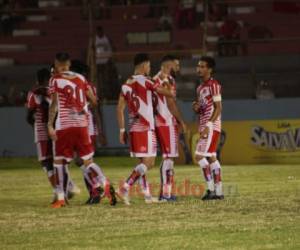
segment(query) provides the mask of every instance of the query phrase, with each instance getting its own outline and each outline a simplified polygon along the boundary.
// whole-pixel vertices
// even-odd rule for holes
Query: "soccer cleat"
[[[224,195],[215,195],[215,200],[224,200]]]
[[[162,194],[159,198],[159,201],[162,202],[175,202],[177,198],[174,196],[167,197],[163,195]]]
[[[99,204],[101,200],[101,197],[99,196],[94,196],[96,197],[91,197],[87,200],[85,204],[88,205],[90,205]]]
[[[54,202],[51,206],[53,208],[60,208],[65,206],[66,205],[64,200],[58,200]]]
[[[147,204],[160,203],[160,200],[158,198],[150,196],[145,196],[145,203]]]
[[[109,202],[111,206],[115,206],[117,202],[116,193],[113,186],[109,184],[107,189],[105,193],[109,200]]]
[[[70,181],[68,184],[67,193],[67,197],[68,199],[72,199],[75,195],[77,195],[81,193],[81,190],[76,186],[74,182]]]
[[[124,204],[129,206],[130,204],[129,194],[128,190],[124,189],[126,188],[123,188],[119,189],[116,193],[117,197],[119,197],[124,203]]]
[[[214,191],[207,190],[205,195],[201,198],[203,201],[209,200],[213,200],[217,198],[215,198],[216,196],[216,195]]]
[[[104,192],[103,188],[99,187],[98,188],[94,188],[91,192],[91,194],[89,198],[86,202],[85,204],[90,205],[98,204],[100,203],[103,196]]]

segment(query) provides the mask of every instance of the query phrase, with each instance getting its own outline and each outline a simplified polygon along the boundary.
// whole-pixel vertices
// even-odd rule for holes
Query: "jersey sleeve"
[[[27,99],[27,108],[29,109],[33,109],[37,108],[38,105],[37,104],[35,99],[34,94],[31,90],[28,94]]]
[[[215,81],[211,84],[210,88],[210,92],[212,96],[214,102],[220,102],[222,100],[221,91],[221,85],[216,81]]]
[[[57,84],[55,78],[51,78],[49,81],[49,95],[51,95],[55,93],[56,91],[57,93]]]
[[[147,79],[145,83],[146,88],[152,91],[156,91],[156,90],[159,86],[160,85],[159,80],[153,81]]]

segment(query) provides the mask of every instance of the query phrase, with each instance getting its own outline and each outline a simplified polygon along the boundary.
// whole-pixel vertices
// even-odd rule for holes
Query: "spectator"
[[[166,7],[164,7],[162,11],[162,15],[159,19],[159,25],[158,29],[162,31],[168,31],[172,29],[172,21],[173,23],[172,17],[168,11],[168,8]]]
[[[276,98],[274,92],[269,84],[266,80],[262,80],[257,86],[256,91],[256,99],[261,100],[268,100]]]
[[[178,28],[183,29],[190,28],[194,28],[196,23],[196,15],[195,0],[180,0],[178,8],[176,12],[176,23],[178,27]]]
[[[219,56],[236,56],[238,53],[238,48],[241,44],[240,39],[240,26],[238,22],[234,20],[228,19],[226,19],[220,29],[220,32],[218,44],[218,50]]]
[[[204,11],[205,13],[204,6],[205,8],[204,4],[204,0],[198,0],[196,3],[196,19],[197,23],[200,23],[204,21],[205,20],[205,16]]]
[[[118,75],[116,67],[113,62],[112,57],[112,48],[111,43],[107,36],[104,33],[103,29],[100,25],[97,29],[95,44],[96,52],[96,59],[98,78],[98,84],[100,84],[98,88],[100,93],[105,99],[113,100],[117,99],[118,95]]]

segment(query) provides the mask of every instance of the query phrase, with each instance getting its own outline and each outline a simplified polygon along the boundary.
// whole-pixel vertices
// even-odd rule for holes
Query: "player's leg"
[[[72,199],[74,196],[75,195],[80,193],[81,192],[80,190],[77,186],[72,178],[69,170],[69,166],[70,162],[65,160],[63,161],[64,167],[64,187],[65,197],[68,201],[68,199]]]
[[[84,177],[88,184],[91,188],[90,197],[87,202],[87,204],[95,204],[99,203],[102,197],[105,196],[109,199],[111,205],[115,205],[116,203],[115,193],[114,189],[109,180],[104,174],[100,166],[96,164],[93,160],[94,149],[89,136],[87,128],[79,128],[77,132],[78,132],[76,143],[76,147],[78,151],[79,157],[83,160],[84,168],[83,173]]]
[[[209,159],[210,165],[210,167],[212,171],[214,181],[215,189],[215,194],[216,194],[215,198],[218,199],[224,199],[224,197],[222,185],[221,168],[220,162],[217,160],[216,156],[214,156]]]
[[[163,160],[160,166],[160,171],[161,189],[160,200],[172,201],[176,200],[176,196],[172,195],[172,190],[174,186],[174,157],[178,157],[178,134],[177,127],[173,126],[163,126],[161,127],[157,127],[156,131],[157,133],[158,140],[160,144],[163,157]]]
[[[207,159],[207,157],[211,157],[211,153],[209,153],[209,150],[211,146],[213,137],[213,130],[211,129],[208,134],[207,138],[200,138],[197,144],[195,155],[195,158],[202,171],[205,180],[207,185],[207,189],[206,193],[203,197],[202,199],[205,200],[209,200],[214,198],[215,194],[215,190],[213,176],[211,170],[210,165]]]
[[[67,161],[71,161],[73,154],[72,140],[73,138],[72,134],[72,130],[68,129],[65,130],[60,130],[56,131],[57,140],[53,142],[53,146],[54,164],[53,163],[56,182],[56,187],[55,192],[57,197],[57,201],[52,204],[53,209],[54,208],[59,208],[65,206],[65,189],[64,189],[66,181],[66,173],[64,161],[67,160]]]
[[[128,205],[130,204],[129,199],[129,195],[128,195],[130,187],[141,177],[140,184],[144,186],[142,186],[142,190],[144,193],[146,199],[149,197],[150,189],[148,193],[148,185],[146,177],[146,173],[149,169],[153,167],[155,162],[157,142],[156,141],[156,135],[154,131],[143,131],[139,132],[130,132],[129,137],[130,135],[130,145],[131,157],[135,157],[140,159],[138,164],[134,168],[130,175],[120,189],[118,193],[122,200]]]
[[[75,164],[81,169],[84,179],[83,177],[85,185],[90,196],[91,198],[92,187],[87,179],[84,175],[85,168],[84,163],[84,162],[81,158],[77,156],[75,159]]]
[[[129,196],[129,191],[131,186],[132,186],[139,180],[145,199],[146,202],[151,199],[152,201],[152,197],[150,191],[149,185],[147,181],[146,174],[148,170],[149,169],[153,167],[155,162],[155,157],[142,157],[139,162],[134,168],[130,175],[124,183],[120,189],[118,193],[119,195],[126,205],[130,205]]]
[[[37,149],[38,159],[43,169],[47,175],[49,181],[52,187],[55,188],[55,177],[53,169],[52,149],[48,141],[41,141],[36,143]]]

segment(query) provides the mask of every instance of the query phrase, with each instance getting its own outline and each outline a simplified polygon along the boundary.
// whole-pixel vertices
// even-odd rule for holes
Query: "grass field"
[[[45,176],[34,159],[0,159],[0,249],[144,249],[265,249],[300,249],[300,166],[293,165],[263,166],[223,166],[225,193],[226,197],[224,201],[202,202],[197,195],[192,194],[179,197],[179,201],[171,204],[156,204],[146,205],[141,197],[133,197],[133,204],[129,208],[120,203],[115,207],[110,207],[106,201],[96,206],[89,206],[83,205],[87,197],[80,172],[76,167],[72,166],[71,171],[73,178],[82,190],[81,194],[73,199],[70,206],[56,210],[50,209],[51,192]],[[104,158],[95,160],[104,168],[105,173],[115,184],[128,175],[134,164],[134,160],[126,158]],[[176,166],[176,179],[178,186],[188,183],[199,191],[203,186],[194,186],[203,182],[199,169],[195,166]],[[158,169],[154,169],[149,172],[149,180],[153,183],[159,183]]]

